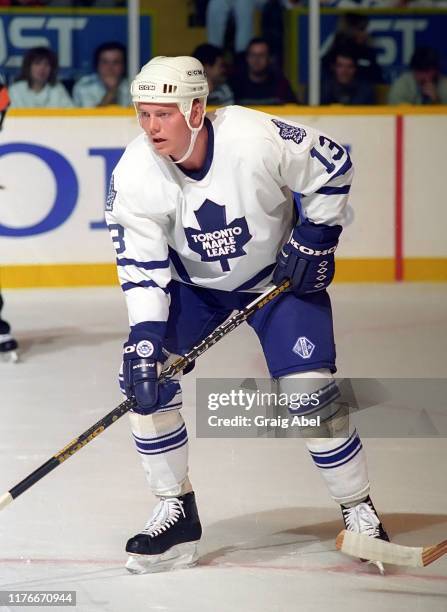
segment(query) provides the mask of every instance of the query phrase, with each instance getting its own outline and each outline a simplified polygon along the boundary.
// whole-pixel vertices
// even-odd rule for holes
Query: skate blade
[[[382,576],[385,575],[385,570],[382,562],[381,561],[377,561],[371,560],[366,563],[369,565],[374,565],[379,571],[379,572]]]
[[[130,553],[126,565],[126,569],[131,573],[136,574],[140,574],[161,572],[191,567],[195,565],[198,559],[198,542],[189,542],[174,546],[163,554],[159,555],[142,555]]]
[[[13,350],[14,351],[3,352],[5,353],[0,353],[1,358],[4,362],[9,363],[17,363],[19,360],[19,356],[17,352]]]

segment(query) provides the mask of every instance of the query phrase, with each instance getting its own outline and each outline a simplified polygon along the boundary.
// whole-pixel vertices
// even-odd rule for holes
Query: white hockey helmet
[[[171,57],[159,56],[152,59],[144,65],[131,84],[131,94],[132,100],[135,105],[140,102],[145,103],[176,103],[184,116],[189,128],[193,130],[189,122],[193,101],[199,98],[205,110],[207,97],[209,92],[208,84],[204,68],[200,61],[192,57],[186,56]]]

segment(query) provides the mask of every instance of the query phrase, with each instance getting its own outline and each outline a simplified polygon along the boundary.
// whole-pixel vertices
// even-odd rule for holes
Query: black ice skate
[[[386,541],[390,541],[387,533],[384,529],[369,495],[364,501],[352,507],[341,506],[343,518],[346,530],[363,534]],[[384,574],[383,564],[379,561],[369,561],[377,566],[381,574]],[[367,560],[361,559],[364,563]]]
[[[16,340],[9,334],[0,334],[0,356],[4,361],[8,361],[14,363],[18,362],[18,344]]]
[[[196,506],[194,491],[178,497],[162,497],[160,501],[142,532],[133,537],[127,542],[126,550],[130,554],[126,566],[131,573],[141,573],[156,572],[193,566],[198,558],[197,548],[202,532],[201,525]]]

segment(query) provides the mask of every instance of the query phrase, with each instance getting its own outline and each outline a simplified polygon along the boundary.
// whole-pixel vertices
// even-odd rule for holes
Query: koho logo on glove
[[[292,238],[290,238],[290,243],[294,248],[307,255],[310,255],[318,257],[334,253],[337,249],[337,245],[328,249],[320,250],[310,248],[300,244]]]

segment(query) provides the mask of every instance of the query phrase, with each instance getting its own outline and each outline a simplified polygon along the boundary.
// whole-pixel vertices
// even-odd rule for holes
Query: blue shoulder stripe
[[[120,266],[134,265],[135,266],[142,269],[149,270],[160,269],[169,267],[169,259],[162,260],[158,261],[150,261],[144,262],[140,261],[130,258],[117,258],[117,265]]]

